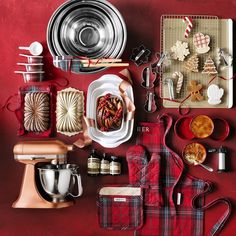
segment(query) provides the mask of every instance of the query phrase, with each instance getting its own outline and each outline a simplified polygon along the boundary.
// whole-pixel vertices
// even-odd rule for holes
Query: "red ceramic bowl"
[[[225,119],[219,118],[214,118],[213,120],[214,124],[214,128],[213,132],[210,137],[214,140],[218,141],[222,141],[226,139],[228,136],[230,132],[230,127],[228,123]]]
[[[175,134],[182,139],[187,140],[192,140],[194,138],[194,134],[191,132],[190,128],[190,124],[192,120],[193,117],[191,116],[185,116],[187,117],[182,117],[180,118],[175,122],[174,129]]]

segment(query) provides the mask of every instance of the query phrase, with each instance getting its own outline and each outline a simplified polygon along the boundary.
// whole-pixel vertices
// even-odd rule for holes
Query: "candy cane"
[[[183,17],[183,22],[187,24],[187,26],[184,34],[185,38],[188,38],[191,31],[193,27],[193,22],[192,24],[193,20],[191,17]]]
[[[176,93],[179,94],[183,84],[183,74],[180,72],[174,72],[172,76],[173,79],[178,79],[176,85]]]

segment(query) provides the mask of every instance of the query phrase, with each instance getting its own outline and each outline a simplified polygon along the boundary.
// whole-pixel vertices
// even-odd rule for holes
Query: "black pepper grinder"
[[[113,175],[120,175],[121,173],[121,164],[119,158],[115,156],[111,156],[110,169],[110,174]]]
[[[101,163],[100,174],[103,175],[109,175],[110,173],[110,162],[109,157],[105,154],[107,153],[103,153],[103,158],[102,156]]]
[[[95,150],[96,149],[92,149],[92,151],[89,157],[88,156],[87,167],[87,174],[90,176],[95,176],[99,175],[100,171],[100,167],[101,161]]]

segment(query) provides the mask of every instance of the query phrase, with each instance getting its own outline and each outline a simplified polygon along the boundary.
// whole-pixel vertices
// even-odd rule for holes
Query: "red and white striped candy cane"
[[[190,17],[185,17],[187,16],[183,17],[183,22],[187,24],[187,26],[184,34],[185,38],[188,38],[191,31],[193,27],[193,19]]]

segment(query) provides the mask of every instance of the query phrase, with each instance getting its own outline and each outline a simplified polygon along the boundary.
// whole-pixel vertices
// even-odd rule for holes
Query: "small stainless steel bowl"
[[[127,36],[126,27],[123,19],[118,10],[110,3],[104,0],[76,0],[72,1],[68,1],[60,6],[53,14],[49,22],[47,30],[47,43],[52,56],[64,56],[68,55],[76,57],[80,56],[92,58],[119,58],[123,52],[126,45]],[[104,68],[80,68],[79,73],[93,73],[99,71]]]

